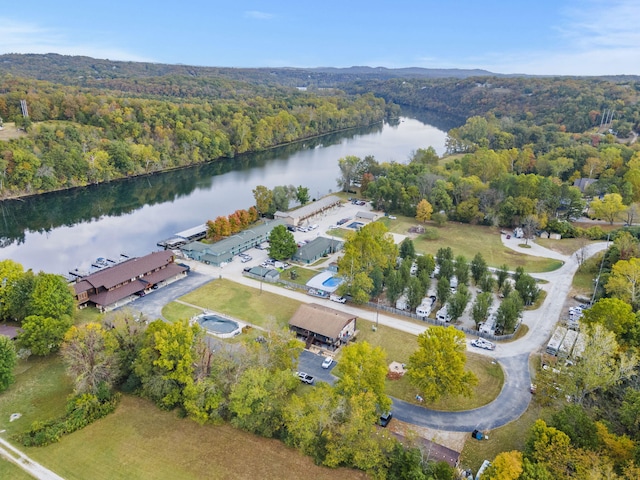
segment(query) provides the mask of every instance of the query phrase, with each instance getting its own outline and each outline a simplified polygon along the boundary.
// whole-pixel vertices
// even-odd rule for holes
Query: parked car
[[[346,302],[346,298],[341,296],[332,294],[332,295],[329,296],[330,300],[335,302],[344,304]]]
[[[495,344],[489,341],[482,338],[478,338],[470,342],[471,345],[475,347],[490,350],[495,350]]]
[[[322,363],[322,368],[327,369],[332,365],[333,361],[333,359],[332,358],[327,356]]]
[[[314,385],[314,377],[304,372],[296,372],[296,374],[301,381],[310,385]]]
[[[389,423],[392,418],[392,414],[391,412],[387,412],[382,414],[379,418],[378,423],[381,427],[386,427]]]

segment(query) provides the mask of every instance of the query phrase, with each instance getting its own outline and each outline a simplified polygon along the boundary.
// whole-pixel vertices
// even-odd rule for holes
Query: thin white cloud
[[[252,10],[250,11],[246,11],[245,13],[245,17],[250,18],[261,20],[270,20],[276,17],[274,16],[276,15],[269,13],[260,11]]]
[[[64,55],[82,55],[107,59],[129,61],[152,61],[152,60],[121,49],[103,45],[83,42],[77,44],[63,31],[43,27],[37,24],[17,21],[4,17],[0,17],[0,53],[34,53],[38,54],[51,53],[56,53]]]
[[[640,3],[635,0],[581,1],[577,7],[564,10],[564,23],[557,25],[558,41],[553,50],[524,52],[518,57],[504,58],[500,61],[493,63],[487,68],[503,72],[515,72],[539,74],[582,75],[627,74],[640,74]]]

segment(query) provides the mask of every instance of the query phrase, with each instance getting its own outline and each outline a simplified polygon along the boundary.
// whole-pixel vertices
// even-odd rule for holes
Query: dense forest
[[[107,88],[91,88],[59,85],[49,82],[4,75],[0,77],[0,117],[6,122],[14,122],[28,135],[0,143],[0,195],[4,197],[24,195],[89,184],[195,164],[252,151],[259,151],[298,140],[337,131],[381,122],[386,112],[385,101],[372,95],[348,95],[336,90],[312,93],[281,87],[262,86],[222,78],[194,79],[173,76],[150,79],[117,79]],[[22,116],[21,99],[26,101],[28,117]]]

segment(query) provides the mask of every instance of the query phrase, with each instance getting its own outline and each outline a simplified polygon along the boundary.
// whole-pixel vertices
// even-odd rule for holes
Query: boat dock
[[[157,245],[166,249],[174,249],[191,242],[205,238],[208,228],[207,224],[202,224],[180,232],[176,233],[171,237],[167,239],[158,242]]]

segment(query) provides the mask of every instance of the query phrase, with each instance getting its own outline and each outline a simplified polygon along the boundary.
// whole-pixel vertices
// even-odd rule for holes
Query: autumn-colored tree
[[[604,219],[612,224],[618,219],[620,215],[626,208],[621,195],[616,193],[605,194],[603,201],[596,197],[591,203],[591,208],[595,217]]]
[[[497,455],[489,467],[485,470],[480,478],[482,480],[518,480],[523,470],[523,457],[521,451],[511,451],[509,452],[503,452]]]
[[[418,388],[424,398],[429,401],[434,401],[445,395],[457,396],[458,395],[469,396],[473,394],[472,387],[476,385],[478,381],[475,375],[469,371],[465,371],[466,355],[466,345],[464,333],[452,327],[439,327],[435,326],[428,329],[418,336],[418,349],[410,356],[407,374],[412,384]]]
[[[228,216],[228,218],[230,229],[232,235],[241,231],[242,229],[242,221],[240,217],[236,211]]]
[[[640,258],[631,258],[628,260],[620,260],[613,265],[611,273],[605,287],[607,293],[616,297],[637,307],[640,305]]]
[[[265,186],[259,185],[252,191],[256,202],[255,206],[260,215],[265,215],[270,210],[273,199],[273,195],[272,191]]]
[[[426,199],[422,199],[416,207],[416,219],[420,222],[424,223],[430,219],[433,212],[433,207]]]

